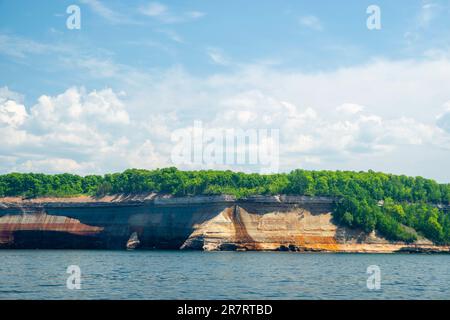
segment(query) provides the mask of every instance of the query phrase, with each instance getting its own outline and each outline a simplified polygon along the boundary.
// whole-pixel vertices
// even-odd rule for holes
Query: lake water
[[[31,250],[0,250],[0,299],[450,299],[450,255],[366,254],[312,254],[273,252],[208,252],[186,251],[149,251]],[[78,265],[81,271],[81,290],[68,290],[66,283],[68,276],[67,269],[68,265]],[[380,271],[381,289],[369,290],[367,286],[367,268],[372,265],[378,266]]]

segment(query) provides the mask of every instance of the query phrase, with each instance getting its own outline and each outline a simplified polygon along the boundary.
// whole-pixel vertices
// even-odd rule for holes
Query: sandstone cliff
[[[171,197],[149,194],[131,196],[117,195],[98,199],[86,197],[59,199],[54,198],[26,200],[15,198],[0,198],[0,248],[92,248],[125,249],[132,239],[135,247],[143,249],[158,248],[162,249],[223,250],[267,250],[339,252],[373,252],[386,253],[403,251],[408,252],[450,252],[450,247],[433,245],[429,240],[422,239],[413,244],[396,243],[385,240],[374,233],[370,234],[340,226],[335,224],[331,215],[333,199],[318,197],[294,197],[284,196],[264,197],[260,196],[237,200],[228,196],[172,198]]]

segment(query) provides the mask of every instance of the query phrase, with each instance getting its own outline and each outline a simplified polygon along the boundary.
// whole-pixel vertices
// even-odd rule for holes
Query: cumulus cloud
[[[22,102],[23,100],[23,96],[18,93],[15,92],[10,90],[8,87],[0,87],[0,103],[2,103],[8,100],[13,100],[18,102]]]
[[[25,120],[28,115],[24,105],[20,104],[15,101],[11,100],[7,100],[0,103],[0,125],[5,125],[15,127],[24,123]]]
[[[259,91],[250,91],[227,99],[223,101],[224,111],[218,114],[213,122],[214,126],[231,126],[236,125],[254,128],[280,128],[282,150],[302,156],[319,156],[323,157],[332,156],[353,156],[359,153],[378,153],[390,150],[397,145],[407,144],[411,145],[432,144],[441,140],[442,134],[434,125],[427,125],[410,118],[384,119],[379,115],[363,112],[363,107],[356,104],[343,104],[335,108],[340,112],[344,111],[344,116],[331,113],[320,113],[312,107],[298,107],[293,103],[268,96]]]
[[[377,61],[364,65],[316,74],[280,71],[268,66],[243,66],[231,72],[214,74],[208,77],[197,77],[180,68],[173,68],[157,74],[145,74],[115,65],[117,79],[123,78],[122,87],[127,88],[126,95],[110,89],[90,90],[74,87],[54,96],[42,95],[33,105],[25,106],[19,95],[4,88],[0,90],[0,157],[5,172],[13,170],[57,172],[61,170],[82,173],[93,173],[117,171],[130,167],[153,168],[172,165],[170,156],[172,149],[171,134],[174,130],[192,127],[194,120],[200,120],[206,128],[233,129],[280,129],[280,167],[282,171],[300,167],[337,169],[373,169],[390,171],[399,156],[405,158],[400,169],[415,175],[417,151],[428,164],[429,176],[437,176],[439,167],[450,160],[449,108],[441,104],[450,99],[450,92],[441,84],[450,82],[450,62],[444,59],[421,61]],[[229,166],[224,168],[239,170],[247,168]]]
[[[0,156],[6,159],[10,159],[8,152],[9,149],[17,146],[22,147],[27,139],[27,135],[26,131],[20,129],[20,126],[23,125],[28,116],[25,106],[21,103],[22,99],[21,95],[10,90],[6,87],[0,88],[0,141],[1,145],[0,149]]]
[[[106,89],[99,91],[93,91],[88,93],[82,88],[71,88],[63,93],[55,97],[44,95],[38,99],[38,103],[31,108],[31,114],[34,120],[31,124],[39,124],[40,127],[52,130],[56,126],[63,124],[71,124],[76,125],[84,123],[94,127],[100,125],[128,124],[130,122],[128,113],[117,95],[110,89]]]
[[[23,105],[11,100],[1,99],[0,108],[0,155],[11,159],[8,164],[4,164],[4,170],[59,172],[67,171],[85,173],[122,168],[136,164],[144,166],[145,162],[153,164],[158,154],[152,149],[148,152],[150,141],[136,141],[132,139],[132,132],[136,129],[119,95],[109,89],[88,92],[83,88],[73,87],[56,96],[42,95],[28,113]]]

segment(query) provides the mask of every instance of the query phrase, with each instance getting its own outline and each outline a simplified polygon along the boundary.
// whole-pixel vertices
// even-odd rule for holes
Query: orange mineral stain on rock
[[[14,232],[19,231],[43,231],[66,232],[72,234],[85,236],[94,235],[104,230],[100,227],[90,226],[82,223],[78,220],[62,216],[47,215],[46,213],[32,213],[34,214],[11,215],[7,215],[0,217],[0,243],[8,243],[14,240]]]
[[[448,252],[450,247],[436,246],[425,239],[413,244],[394,243],[376,235],[375,233],[369,234],[337,225],[333,222],[331,212],[313,214],[309,211],[301,208],[294,208],[290,210],[281,212],[275,211],[262,214],[251,213],[238,206],[234,206],[226,209],[212,219],[202,224],[193,226],[195,230],[181,248],[186,249],[193,243],[201,243],[201,250],[222,250],[226,248],[233,248],[237,250],[267,250],[330,252],[344,252],[391,253],[401,251],[417,252],[424,251],[431,251]]]
[[[281,248],[286,248],[298,251],[337,251],[338,247],[334,236],[337,228],[330,222],[331,215],[313,215],[308,211],[301,209],[296,209],[286,212],[272,212],[264,214],[253,214],[238,206],[231,206],[212,219],[202,224],[194,226],[194,231],[181,248],[188,248],[193,243],[201,242],[203,250],[220,250],[224,246],[234,245],[236,249],[247,250],[277,250]]]
[[[229,196],[171,197],[165,195],[144,194],[140,195],[118,195],[101,198],[83,197],[66,199],[48,198],[27,200],[16,198],[0,198],[0,247],[13,247],[15,243],[24,248],[34,247],[34,241],[44,241],[43,247],[66,247],[75,248],[92,246],[96,248],[124,248],[135,232],[139,241],[139,248],[158,248],[208,250],[267,250],[298,251],[390,253],[399,251],[414,252],[450,252],[449,246],[438,246],[423,237],[411,244],[389,241],[374,232],[368,233],[338,225],[332,220],[333,199],[321,197],[291,196],[257,196],[239,200]],[[82,223],[85,218],[95,222],[95,226]],[[33,235],[33,231],[38,231],[37,235]],[[83,237],[95,235],[99,237]]]

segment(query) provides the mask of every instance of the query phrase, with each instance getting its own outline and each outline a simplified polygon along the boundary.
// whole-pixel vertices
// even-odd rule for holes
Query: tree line
[[[126,194],[151,192],[183,196],[229,194],[239,198],[252,195],[268,195],[283,194],[294,195],[327,196],[335,198],[334,218],[340,223],[355,228],[361,228],[367,232],[376,231],[391,240],[412,241],[423,235],[437,243],[450,243],[450,219],[448,214],[438,208],[440,204],[448,205],[450,201],[450,184],[440,184],[433,180],[420,177],[412,177],[375,172],[331,171],[317,171],[295,170],[288,173],[261,175],[227,171],[206,170],[202,171],[180,171],[173,167],[153,170],[130,169],[120,173],[82,176],[70,174],[60,174],[50,175],[34,173],[13,173],[0,175],[0,197],[15,196],[30,198],[47,196],[52,197],[70,197],[80,195],[99,196],[122,193]]]

